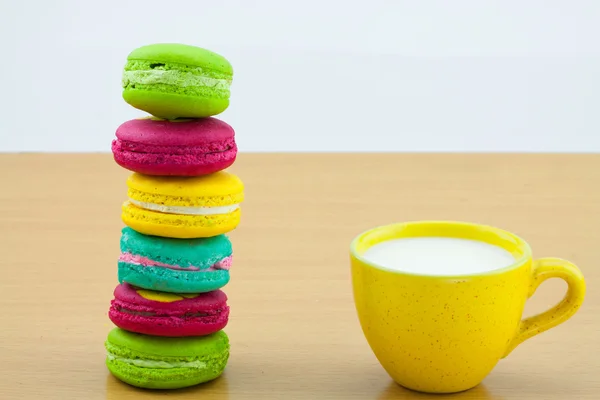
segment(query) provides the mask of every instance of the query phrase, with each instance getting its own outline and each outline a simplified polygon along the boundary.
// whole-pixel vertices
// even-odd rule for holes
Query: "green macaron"
[[[160,43],[144,46],[133,50],[129,55],[124,69],[122,83],[124,100],[134,107],[147,112],[157,117],[168,119],[183,118],[201,118],[219,114],[229,107],[230,87],[233,77],[232,65],[222,56],[208,50],[190,45]]]
[[[105,345],[107,352],[106,364],[110,372],[119,379],[133,386],[152,389],[175,389],[191,386],[212,380],[220,376],[225,368],[229,357],[229,339],[222,330],[206,336],[186,337],[164,337],[144,335],[127,331],[116,327],[109,334]]]

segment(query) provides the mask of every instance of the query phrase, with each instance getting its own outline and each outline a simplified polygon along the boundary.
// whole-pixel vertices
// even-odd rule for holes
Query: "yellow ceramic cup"
[[[387,373],[399,384],[412,390],[434,393],[451,393],[469,389],[479,384],[501,359],[505,357],[520,343],[567,320],[580,308],[585,294],[585,281],[579,269],[568,261],[552,258],[533,260],[529,244],[515,235],[496,228],[470,223],[425,221],[388,225],[367,231],[355,238],[351,245],[351,265],[355,305],[363,332],[373,352]],[[505,268],[480,274],[451,276],[434,276],[400,272],[373,265],[361,256],[372,246],[390,239],[428,236],[460,238],[478,240],[502,247],[514,255],[516,263]],[[568,285],[568,291],[563,300],[547,312],[521,320],[526,301],[541,283],[550,278],[562,278]]]

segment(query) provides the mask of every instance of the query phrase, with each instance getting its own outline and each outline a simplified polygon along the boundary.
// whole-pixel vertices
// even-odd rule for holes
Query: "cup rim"
[[[369,229],[359,234],[351,241],[350,248],[350,255],[365,265],[395,274],[420,277],[452,279],[469,278],[483,276],[489,276],[501,274],[520,267],[532,258],[532,251],[530,245],[523,239],[517,235],[508,231],[488,225],[476,223],[457,221],[431,220],[417,220],[377,226]],[[381,230],[392,230],[405,228],[410,225],[454,226],[484,231],[497,235],[499,237],[509,238],[513,240],[518,247],[522,250],[522,255],[514,260],[515,262],[505,267],[484,272],[476,273],[445,275],[425,274],[413,272],[400,271],[369,261],[359,254],[357,250],[358,243],[367,236]],[[485,243],[492,244],[485,241],[479,240]],[[413,236],[416,237],[428,237],[426,236]],[[450,235],[449,237],[459,237]]]

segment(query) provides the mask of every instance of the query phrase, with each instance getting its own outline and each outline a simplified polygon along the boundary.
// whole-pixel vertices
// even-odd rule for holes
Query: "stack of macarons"
[[[223,329],[228,324],[229,311],[226,294],[220,289],[229,282],[232,259],[232,245],[226,234],[236,228],[240,220],[240,205],[244,197],[244,186],[238,177],[224,170],[235,162],[237,151],[233,129],[226,123],[213,117],[228,108],[233,71],[229,62],[221,56],[205,49],[181,44],[155,44],[138,48],[129,54],[123,75],[123,98],[128,104],[151,115],[144,118],[127,121],[118,127],[112,149],[115,162],[132,173],[127,180],[128,198],[122,206],[122,220],[127,226],[121,231],[118,282],[108,315],[116,327],[109,334],[105,345],[107,352],[106,364],[111,373],[119,379],[134,386],[158,389],[171,389],[192,386],[221,376],[229,358],[229,340]]]

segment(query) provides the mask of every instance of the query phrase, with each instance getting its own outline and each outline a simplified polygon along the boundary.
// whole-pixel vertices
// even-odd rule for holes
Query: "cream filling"
[[[138,207],[154,211],[165,213],[173,214],[196,215],[208,215],[227,214],[234,211],[240,207],[240,205],[236,204],[224,206],[212,207],[175,206],[171,206],[139,201],[129,198],[129,202]]]
[[[174,361],[168,362],[164,361],[152,360],[132,359],[120,357],[108,352],[107,354],[107,358],[112,361],[117,361],[143,368],[172,369],[170,368],[192,368],[199,369],[206,368],[206,363],[199,360],[186,362],[184,361]]]
[[[226,90],[230,88],[231,80],[212,78],[195,74],[194,73],[175,70],[169,70],[153,69],[151,70],[144,70],[124,71],[122,77],[122,86],[124,87],[130,84],[163,84],[183,86],[202,87],[210,87],[215,89]]]

